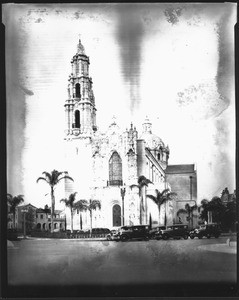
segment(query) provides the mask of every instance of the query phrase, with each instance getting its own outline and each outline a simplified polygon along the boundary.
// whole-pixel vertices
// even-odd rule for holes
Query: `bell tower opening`
[[[80,114],[79,110],[76,110],[75,113],[75,128],[80,128]]]
[[[76,98],[81,98],[80,88],[80,84],[78,83],[76,83],[75,88],[75,94]]]

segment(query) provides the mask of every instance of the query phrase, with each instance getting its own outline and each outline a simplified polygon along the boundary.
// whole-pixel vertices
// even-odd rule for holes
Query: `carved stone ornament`
[[[73,133],[76,137],[77,136],[80,134],[80,130],[74,130]]]

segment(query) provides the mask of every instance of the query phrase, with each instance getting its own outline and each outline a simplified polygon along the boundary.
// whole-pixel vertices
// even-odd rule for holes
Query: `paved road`
[[[13,242],[12,246],[8,248],[8,276],[9,284],[14,286],[29,285],[37,286],[42,285],[85,285],[93,283],[97,285],[143,285],[152,284],[159,285],[186,284],[213,283],[218,284],[223,283],[234,284],[236,281],[236,255],[232,253],[225,253],[216,249],[226,247],[226,238],[221,238],[217,239],[187,240],[149,241],[118,242],[98,241],[66,240],[23,240],[19,242]],[[219,243],[219,247],[214,245]]]

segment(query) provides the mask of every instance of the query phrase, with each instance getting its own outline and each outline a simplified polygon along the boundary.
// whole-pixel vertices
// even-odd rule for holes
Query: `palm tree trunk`
[[[142,225],[142,201],[143,203],[142,194],[142,190],[143,189],[139,188],[139,192],[140,204],[140,225]]]
[[[92,237],[92,210],[90,210],[90,237]]]
[[[145,203],[145,224],[148,224],[148,215],[147,200],[147,195],[146,197],[147,193],[146,187],[144,187],[144,191]]]
[[[82,212],[80,210],[80,228],[82,231]]]
[[[167,201],[165,201],[165,218],[164,222],[165,224],[163,225],[167,226]]]
[[[53,226],[54,222],[53,222],[55,207],[55,200],[53,186],[51,186],[51,200],[52,204],[51,213],[51,233],[53,233],[54,229],[54,224]]]
[[[13,210],[13,228],[15,229],[16,228],[15,224],[15,220],[16,214],[15,210]]]
[[[73,211],[72,207],[70,208],[71,212],[71,233],[73,233]]]
[[[193,209],[192,212],[191,219],[192,217],[191,222],[192,228],[193,230]]]
[[[158,210],[159,216],[159,220],[158,224],[160,224],[160,203],[158,203]]]

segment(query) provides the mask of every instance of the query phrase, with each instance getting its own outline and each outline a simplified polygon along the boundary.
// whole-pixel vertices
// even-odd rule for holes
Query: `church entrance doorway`
[[[121,226],[121,208],[120,206],[116,204],[116,205],[113,206],[113,225],[114,227],[118,227]]]

